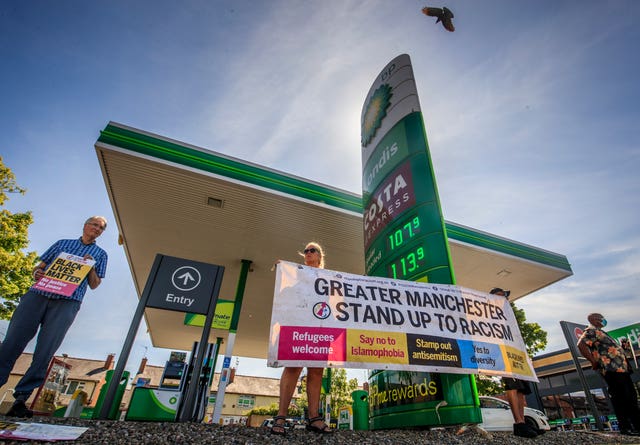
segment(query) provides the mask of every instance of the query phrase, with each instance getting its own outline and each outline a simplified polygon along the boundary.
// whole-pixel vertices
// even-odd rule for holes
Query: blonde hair
[[[325,266],[325,255],[323,249],[319,243],[313,241],[307,243],[305,249],[311,247],[315,248],[319,253],[320,257],[320,262],[318,267],[320,268],[324,268]],[[299,256],[300,254],[303,258],[304,257],[304,253],[299,251]]]

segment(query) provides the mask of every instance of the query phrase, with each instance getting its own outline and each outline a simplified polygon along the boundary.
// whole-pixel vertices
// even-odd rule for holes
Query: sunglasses
[[[86,224],[97,228],[103,231],[104,231],[106,227],[98,223],[92,222],[91,222],[86,223]]]
[[[305,254],[309,253],[313,253],[320,252],[317,249],[312,247],[313,248],[304,249],[303,252]]]

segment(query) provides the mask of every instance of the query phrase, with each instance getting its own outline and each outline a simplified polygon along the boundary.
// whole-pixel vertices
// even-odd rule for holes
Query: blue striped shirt
[[[81,242],[81,238],[73,239],[60,240],[53,244],[45,253],[40,256],[41,261],[48,266],[59,254],[63,252],[82,257],[88,254],[96,261],[94,267],[98,275],[101,279],[105,277],[108,258],[107,253],[95,243],[87,245]],[[73,300],[82,301],[88,285],[88,279],[86,276],[72,295],[68,297],[32,288],[31,291],[48,297],[52,299],[59,299],[68,298]]]

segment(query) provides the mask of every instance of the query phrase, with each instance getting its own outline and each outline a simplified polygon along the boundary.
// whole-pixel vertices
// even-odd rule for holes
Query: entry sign
[[[155,308],[207,315],[215,284],[215,277],[220,266],[169,256],[162,256],[160,265],[151,288],[148,301],[146,306]]]

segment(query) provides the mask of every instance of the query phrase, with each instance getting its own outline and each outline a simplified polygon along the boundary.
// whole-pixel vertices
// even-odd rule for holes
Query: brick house
[[[61,393],[56,401],[57,406],[67,406],[75,390],[81,390],[88,394],[88,401],[87,406],[94,406],[97,401],[100,390],[105,381],[105,373],[114,367],[114,354],[110,354],[103,360],[95,360],[72,357],[64,355],[53,357],[71,366],[71,368]],[[13,403],[12,390],[25,373],[32,360],[33,353],[23,353],[17,360],[6,384],[0,388],[0,413],[6,412]],[[37,389],[28,400],[28,405],[32,402],[36,395]]]
[[[255,407],[268,406],[279,401],[279,379],[238,375],[232,370],[230,382],[226,388],[222,414],[221,418],[224,423],[245,423],[247,419],[246,412]],[[115,354],[110,354],[103,360],[95,360],[71,357],[64,354],[55,358],[71,366],[68,376],[60,394],[56,401],[56,406],[67,406],[76,390],[81,390],[87,393],[88,399],[86,406],[93,407],[96,403],[102,387],[105,383],[106,372],[115,367]],[[144,379],[146,386],[156,389],[159,385],[162,377],[164,366],[151,365],[147,363],[147,359],[143,358],[135,375],[130,377],[130,383],[124,393],[120,407],[121,411],[127,411],[132,392],[139,379]],[[13,403],[12,390],[26,371],[32,359],[32,353],[23,353],[18,359],[6,384],[0,388],[0,413],[5,413]],[[212,390],[209,404],[205,421],[211,418],[216,392]],[[215,373],[211,387],[217,389],[220,375]],[[28,406],[33,400],[37,391],[35,391],[28,401]],[[295,393],[293,403],[298,398]]]

